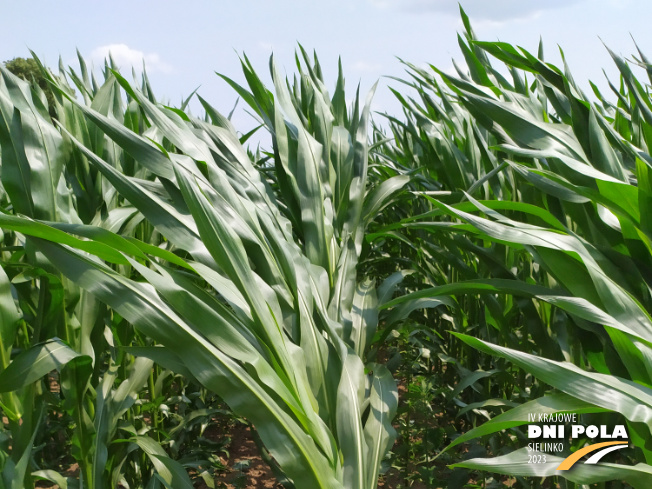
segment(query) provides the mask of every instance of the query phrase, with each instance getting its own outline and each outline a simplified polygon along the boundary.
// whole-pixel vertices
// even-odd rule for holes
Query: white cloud
[[[545,10],[562,8],[584,0],[463,0],[459,2],[471,19],[501,22],[508,20],[530,18]],[[458,16],[459,9],[458,0],[368,0],[371,4],[383,9],[396,9],[414,12],[437,12]]]
[[[445,74],[450,75],[448,76],[458,77],[459,75],[457,71],[453,62],[451,62],[446,68],[442,70]]]
[[[121,43],[119,44],[112,44],[98,47],[91,52],[91,58],[97,63],[101,63],[111,55],[120,69],[125,70],[133,68],[138,71],[142,70],[143,60],[148,72],[154,72],[171,73],[172,67],[163,61],[158,53],[147,53],[131,48],[125,44]]]
[[[363,73],[376,73],[380,72],[382,68],[381,64],[374,63],[370,63],[365,61],[357,61],[350,67],[352,70]]]
[[[391,8],[389,7],[395,6],[396,2],[391,0],[368,0],[369,3],[379,8],[384,9]]]

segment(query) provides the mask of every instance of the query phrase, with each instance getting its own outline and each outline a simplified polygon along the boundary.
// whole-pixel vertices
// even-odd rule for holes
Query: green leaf
[[[507,429],[533,422],[527,417],[532,414],[542,415],[568,412],[577,414],[603,412],[607,410],[563,393],[556,393],[527,402],[495,417],[479,426],[459,436],[440,452],[437,457],[451,448],[455,446],[473,439]]]
[[[623,414],[629,421],[645,423],[652,430],[652,389],[615,376],[586,371],[571,363],[555,361],[503,347],[460,333],[451,332],[466,343],[475,348],[486,353],[504,358],[529,372],[543,382],[585,402]]]
[[[638,489],[646,489],[652,482],[652,467],[642,463],[632,466],[606,463],[602,462],[594,465],[576,464],[571,471],[557,471],[556,467],[565,459],[549,454],[545,454],[546,463],[529,463],[528,457],[530,453],[526,447],[509,454],[498,457],[482,459],[473,459],[452,465],[451,468],[466,468],[504,474],[511,476],[542,477],[560,476],[577,484],[591,484],[613,480],[625,482]]]
[[[158,476],[163,482],[167,489],[193,489],[193,485],[184,467],[178,462],[170,458],[160,445],[151,438],[144,436],[137,436],[129,440],[135,443],[147,454],[155,468]]]
[[[57,338],[55,338],[34,346],[16,356],[6,369],[0,373],[0,392],[7,392],[16,390],[28,385],[38,380],[53,370],[61,370],[67,363],[73,359],[81,356],[81,354],[73,350]]]

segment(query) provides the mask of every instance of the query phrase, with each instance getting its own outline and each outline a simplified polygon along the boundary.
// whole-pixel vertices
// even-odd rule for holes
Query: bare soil
[[[243,424],[237,424],[230,429],[229,434],[231,441],[227,448],[229,455],[228,459],[222,457],[222,461],[229,469],[218,476],[217,482],[222,483],[217,487],[232,489],[283,489],[282,485],[278,484],[270,468],[261,458],[257,447],[254,441],[249,427]],[[210,439],[212,434],[209,427],[204,435]],[[207,489],[203,483],[197,489]],[[216,433],[217,436],[224,436],[220,433]]]

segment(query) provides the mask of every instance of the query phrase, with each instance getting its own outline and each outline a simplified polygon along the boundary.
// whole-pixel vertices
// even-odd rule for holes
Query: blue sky
[[[368,90],[376,80],[381,80],[373,109],[397,113],[398,107],[386,85],[398,86],[397,82],[381,77],[385,75],[404,77],[405,70],[396,57],[418,64],[430,63],[444,70],[452,69],[451,59],[461,60],[456,35],[461,29],[456,0],[361,0],[321,2],[302,2],[286,0],[230,2],[205,0],[84,2],[77,0],[44,0],[14,1],[0,0],[0,61],[27,55],[30,47],[49,65],[55,66],[60,55],[66,64],[75,65],[76,48],[98,67],[110,49],[124,71],[134,65],[138,68],[144,57],[156,95],[176,104],[198,86],[200,94],[223,112],[229,112],[236,98],[232,90],[215,75],[215,70],[242,82],[238,54],[245,52],[260,73],[267,74],[269,54],[273,51],[279,65],[292,74],[296,43],[317,51],[329,85],[333,87],[338,56],[342,57],[349,93],[359,81],[363,90]],[[615,71],[601,40],[616,52],[628,57],[636,51],[630,33],[645,53],[652,58],[652,30],[648,27],[652,14],[652,2],[640,0],[467,0],[462,2],[480,39],[508,41],[536,53],[539,37],[543,38],[547,59],[559,65],[558,45],[562,47],[576,81],[586,88],[588,78],[605,88],[603,68],[613,77]],[[243,131],[253,121],[240,111],[234,122]]]

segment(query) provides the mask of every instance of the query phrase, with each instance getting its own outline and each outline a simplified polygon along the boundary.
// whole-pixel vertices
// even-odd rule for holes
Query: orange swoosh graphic
[[[617,441],[611,442],[604,442],[591,445],[583,448],[575,452],[569,456],[558,466],[556,470],[567,470],[571,468],[575,463],[585,455],[589,453],[604,447],[620,444],[626,444],[629,442]]]

